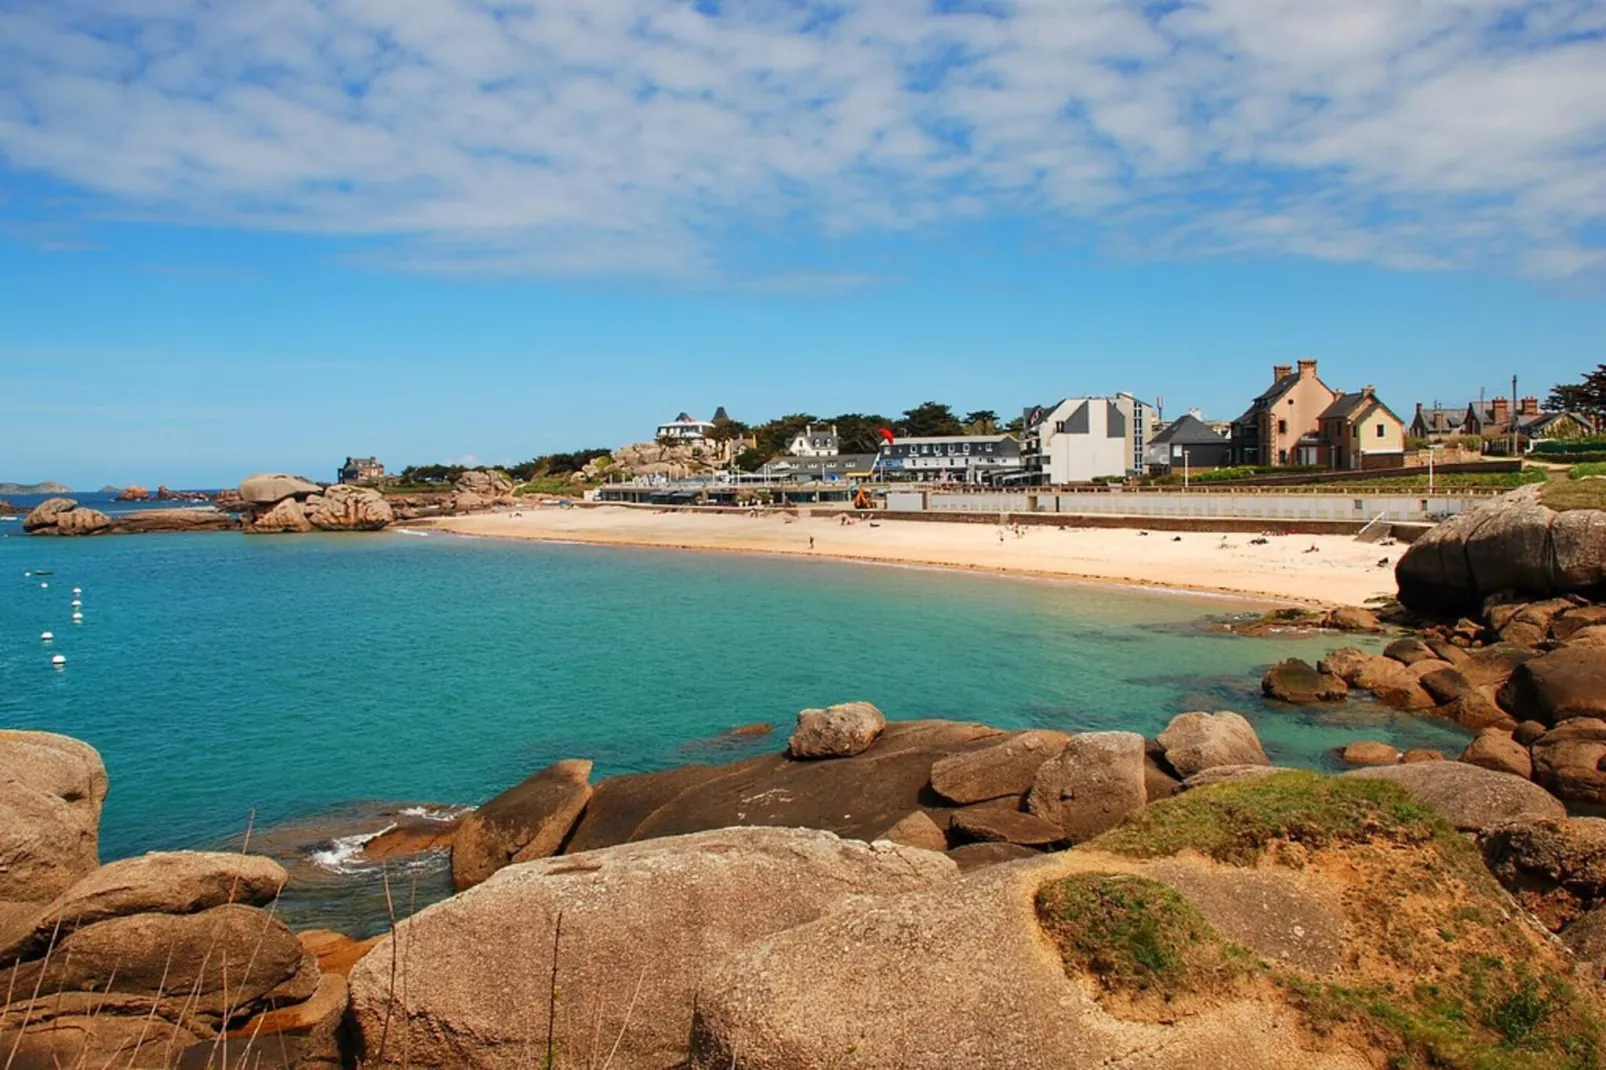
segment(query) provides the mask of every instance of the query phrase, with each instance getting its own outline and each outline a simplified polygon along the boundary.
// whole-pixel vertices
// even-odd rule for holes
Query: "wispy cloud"
[[[728,272],[728,249],[747,232],[845,234],[1005,216],[1031,218],[1147,254],[1284,254],[1422,268],[1473,265],[1556,277],[1606,266],[1606,6],[1597,0],[1198,0],[1152,4],[1106,0],[752,0],[690,4],[671,0],[265,0],[220,6],[199,0],[55,0],[0,11],[0,151],[9,167],[48,175],[98,198],[98,210],[227,225],[383,237],[373,262],[418,271],[712,279]]]

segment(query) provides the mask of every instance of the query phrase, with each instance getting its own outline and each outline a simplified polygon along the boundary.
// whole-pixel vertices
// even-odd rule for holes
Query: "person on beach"
[[[809,549],[812,551],[815,547],[815,537],[811,535],[809,537]]]

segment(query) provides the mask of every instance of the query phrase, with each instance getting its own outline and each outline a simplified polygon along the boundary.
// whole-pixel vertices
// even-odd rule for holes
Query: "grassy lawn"
[[[1541,501],[1550,508],[1559,512],[1580,509],[1606,509],[1606,479],[1598,475],[1593,475],[1561,482],[1550,483],[1541,490]]]
[[[1570,477],[1574,479],[1580,479],[1593,476],[1606,476],[1606,461],[1591,462],[1579,464],[1572,467],[1569,472]]]

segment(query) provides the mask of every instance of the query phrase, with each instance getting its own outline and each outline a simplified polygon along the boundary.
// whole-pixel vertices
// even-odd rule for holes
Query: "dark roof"
[[[1190,414],[1184,414],[1151,439],[1151,445],[1183,444],[1222,444],[1226,440],[1202,421]]]
[[[1363,392],[1342,393],[1330,403],[1330,405],[1320,414],[1319,419],[1348,418],[1353,415],[1370,401],[1374,400],[1373,396]]]
[[[729,422],[729,418],[724,406],[718,406],[711,419],[711,422]]]
[[[1261,394],[1256,397],[1252,408],[1258,408],[1268,406],[1276,401],[1299,381],[1300,375],[1295,371],[1278,379],[1274,384]]]
[[[1458,428],[1464,421],[1466,413],[1465,407],[1456,408],[1436,407],[1420,407],[1417,413],[1423,420],[1426,426],[1445,429]]]

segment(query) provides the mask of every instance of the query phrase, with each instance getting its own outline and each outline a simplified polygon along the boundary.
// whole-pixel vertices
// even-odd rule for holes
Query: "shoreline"
[[[1239,600],[1266,605],[1330,608],[1394,594],[1393,569],[1377,567],[1384,556],[1392,564],[1398,553],[1345,536],[1271,536],[1272,542],[1255,547],[1246,533],[1155,533],[1141,537],[1136,529],[1028,527],[1024,536],[1000,535],[998,525],[902,522],[877,515],[873,529],[865,521],[843,528],[835,518],[695,514],[638,510],[620,505],[563,510],[534,505],[522,511],[435,518],[409,523],[405,527],[469,536],[581,545],[777,556],[1091,584]],[[1306,545],[1316,547],[1322,558],[1305,561]],[[1228,582],[1198,583],[1202,574]]]

